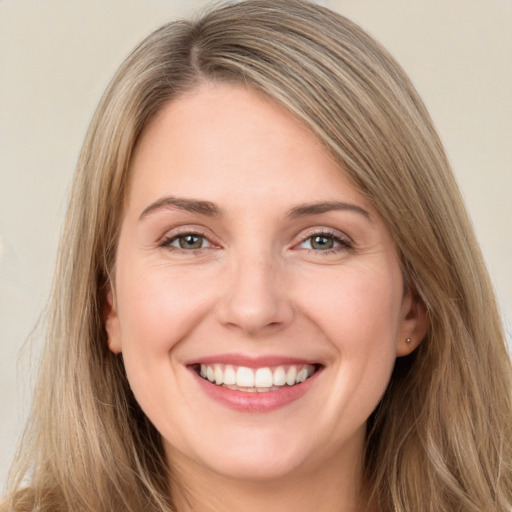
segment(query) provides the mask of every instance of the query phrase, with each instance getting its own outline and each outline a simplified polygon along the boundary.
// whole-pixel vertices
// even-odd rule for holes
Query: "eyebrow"
[[[176,208],[194,213],[212,217],[221,215],[220,207],[209,201],[181,198],[171,196],[167,196],[157,200],[144,209],[140,216],[139,220],[142,220],[157,210],[171,208]],[[318,203],[304,204],[296,206],[289,211],[288,217],[297,218],[316,215],[332,211],[351,211],[359,214],[371,221],[373,221],[368,211],[356,205],[350,203],[335,201],[330,201]]]
[[[208,216],[219,216],[221,213],[220,209],[212,202],[192,199],[179,198],[171,196],[167,196],[157,200],[144,209],[140,215],[139,220],[142,220],[152,213],[158,210],[170,208],[176,208],[190,212]]]
[[[370,221],[372,221],[370,213],[361,207],[350,203],[334,201],[330,201],[328,202],[324,202],[299,205],[291,209],[288,215],[293,218],[298,218],[308,216],[316,215],[332,211],[349,211],[354,212],[363,216]]]

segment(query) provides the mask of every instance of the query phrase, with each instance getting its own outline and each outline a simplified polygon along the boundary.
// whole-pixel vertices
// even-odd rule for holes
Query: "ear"
[[[404,295],[401,312],[401,324],[398,333],[396,357],[408,355],[415,350],[426,336],[429,324],[427,310],[425,305],[413,290],[407,290]]]
[[[114,293],[110,284],[109,289],[107,293],[104,308],[104,315],[105,327],[108,337],[107,341],[109,348],[113,353],[117,354],[121,353],[121,344],[120,325],[116,307]]]

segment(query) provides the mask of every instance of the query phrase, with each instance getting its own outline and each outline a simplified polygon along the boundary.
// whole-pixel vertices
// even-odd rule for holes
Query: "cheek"
[[[118,294],[120,298],[118,309],[123,347],[123,352],[126,356],[128,351],[139,352],[141,357],[147,358],[165,355],[194,329],[212,300],[212,290],[215,290],[215,284],[212,280],[212,276],[205,276],[203,272],[189,272],[159,264],[157,265],[145,265],[139,270],[133,266],[119,271],[119,285]]]
[[[301,294],[303,307],[314,324],[320,326],[333,350],[333,389],[341,390],[326,397],[326,415],[341,407],[339,397],[343,395],[348,402],[342,404],[346,412],[358,421],[367,418],[377,405],[388,384],[396,357],[396,344],[400,320],[402,293],[402,284],[400,270],[393,265],[386,265],[381,268],[355,267],[339,272],[335,280],[317,275],[315,281],[317,288],[325,292],[313,294],[305,288]]]
[[[179,359],[171,356],[182,341],[187,339],[211,307],[212,286],[205,286],[206,276],[198,272],[188,272],[160,264],[139,266],[127,264],[119,269],[116,276],[118,285],[117,292],[119,298],[118,311],[120,325],[123,361],[130,386],[138,402],[151,420],[160,431],[170,431],[167,424],[169,419],[166,411],[187,409],[190,405],[179,400],[185,393],[169,393],[170,389],[179,390],[181,385],[179,377],[181,371]]]
[[[368,265],[343,269],[334,275],[327,272],[311,273],[298,293],[305,312],[316,324],[323,326],[332,342],[337,346],[340,352],[369,351],[392,338],[394,342],[399,325],[402,299],[402,282],[398,267],[391,262],[387,265],[372,266]]]

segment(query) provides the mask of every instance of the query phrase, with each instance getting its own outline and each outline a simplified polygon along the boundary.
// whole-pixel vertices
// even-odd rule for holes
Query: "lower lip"
[[[286,406],[299,399],[308,392],[316,380],[321,370],[318,370],[304,382],[293,386],[287,387],[273,391],[263,392],[248,392],[233,390],[214,384],[209,381],[202,378],[193,370],[191,370],[203,391],[211,398],[221,404],[231,409],[242,412],[253,413],[261,413],[270,412]]]

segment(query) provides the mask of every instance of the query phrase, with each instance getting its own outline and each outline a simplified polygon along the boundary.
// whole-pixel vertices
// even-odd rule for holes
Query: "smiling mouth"
[[[283,365],[272,367],[249,368],[249,367],[224,364],[196,364],[193,368],[196,373],[203,379],[217,386],[237,391],[257,393],[277,391],[286,388],[290,388],[298,385],[306,381],[320,369],[321,365],[314,364],[288,365]]]

